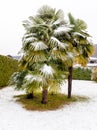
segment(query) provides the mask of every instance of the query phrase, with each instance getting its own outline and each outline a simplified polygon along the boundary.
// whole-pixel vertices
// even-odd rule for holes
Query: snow
[[[76,32],[74,32],[74,35],[78,35],[83,37],[84,38],[86,37],[80,33]]]
[[[27,74],[29,75],[25,76],[25,79],[28,80],[30,79],[30,81],[33,76],[32,74]]]
[[[34,42],[33,41],[37,40],[37,39],[33,37],[28,37],[30,38],[24,38],[23,41],[24,45],[26,43]]]
[[[40,70],[44,76],[45,74],[46,77],[50,77],[48,76],[53,77],[54,71],[52,67],[47,65],[48,64],[44,64],[44,65]]]
[[[54,37],[51,37],[51,41],[55,41],[55,43],[56,43],[58,47],[65,49],[67,48],[65,47],[69,46],[65,43],[61,42],[56,38]],[[55,46],[55,48],[56,48],[56,47]]]
[[[31,44],[34,48],[35,51],[40,50],[44,50],[48,48],[48,46],[42,42],[41,41],[39,42],[35,42]]]
[[[90,67],[97,67],[97,63],[88,63],[87,66]]]
[[[26,76],[25,75],[25,80],[32,82],[36,80],[39,81],[41,81],[42,80],[40,76],[29,74]]]
[[[22,107],[20,104],[16,103],[14,98],[12,97],[15,95],[17,95],[21,93],[21,92],[13,90],[13,88],[11,87],[7,87],[3,89],[0,90],[0,130],[97,130],[97,83],[90,81],[73,80],[73,87],[72,94],[75,95],[87,96],[89,97],[89,101],[85,102],[79,102],[73,103],[70,105],[64,106],[64,108],[58,110],[52,111],[38,112],[40,111],[28,111],[23,108]],[[64,87],[64,84],[62,87],[62,92],[66,93],[67,91],[67,81]]]
[[[97,61],[97,58],[95,57],[90,57],[90,60]]]
[[[88,63],[86,67],[87,68],[97,67],[97,63]],[[75,63],[74,68],[78,67],[82,67],[83,68],[80,64],[76,64]]]
[[[73,59],[74,58],[74,54],[70,52],[66,53],[68,54],[68,58],[69,58]]]
[[[63,26],[58,28],[53,32],[56,34],[62,32],[68,32],[72,30],[71,26],[67,25],[68,26]]]
[[[57,38],[52,36],[51,38],[52,44],[53,42],[53,41],[58,44],[59,43],[61,42],[57,39]]]

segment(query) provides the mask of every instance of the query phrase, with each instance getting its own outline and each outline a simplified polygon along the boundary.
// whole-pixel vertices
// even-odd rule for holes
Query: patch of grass
[[[54,95],[49,94],[48,97],[48,104],[41,104],[41,94],[36,94],[34,98],[32,99],[27,99],[27,95],[25,93],[24,95],[20,95],[13,97],[17,99],[15,100],[23,105],[23,109],[24,108],[28,110],[35,111],[35,110],[40,111],[54,110],[64,107],[66,105],[68,105],[72,103],[73,102],[82,101],[86,101],[89,99],[86,97],[76,96],[72,96],[72,98],[68,99],[66,95],[62,94],[52,94]]]

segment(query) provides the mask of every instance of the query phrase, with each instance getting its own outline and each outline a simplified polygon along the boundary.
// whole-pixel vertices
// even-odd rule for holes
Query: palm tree
[[[28,76],[27,74],[24,79],[25,83],[24,85],[21,85],[26,89],[32,92],[33,88],[38,88],[42,89],[42,101],[40,101],[44,104],[46,104],[48,99],[48,90],[51,90],[52,92],[52,88],[57,89],[55,88],[59,88],[60,84],[63,80],[65,75],[65,72],[60,69],[59,64],[59,63],[64,64],[64,60],[66,59],[66,52],[65,54],[67,47],[67,43],[64,43],[59,37],[68,33],[71,29],[69,25],[64,21],[64,15],[62,10],[59,10],[57,11],[48,6],[44,6],[38,10],[37,15],[33,17],[31,16],[30,15],[29,20],[24,21],[23,24],[25,28],[26,32],[23,37],[22,43],[23,41],[23,43],[21,51],[22,51],[22,57],[20,61],[20,66],[22,66],[25,71],[25,69],[29,70]],[[28,66],[32,67],[31,68],[30,70]]]
[[[77,63],[83,65],[81,66],[86,66],[89,60],[89,57],[93,54],[94,50],[93,44],[92,43],[89,39],[90,35],[88,34],[86,30],[87,28],[86,24],[83,20],[77,19],[76,19],[69,13],[68,15],[69,21],[72,26],[72,30],[69,32],[69,36],[70,36],[67,40],[69,45],[68,52],[70,49],[70,53],[67,54],[69,54],[68,61],[69,59],[68,70],[69,74],[68,75],[68,98],[71,98],[72,84],[72,77],[73,65]]]

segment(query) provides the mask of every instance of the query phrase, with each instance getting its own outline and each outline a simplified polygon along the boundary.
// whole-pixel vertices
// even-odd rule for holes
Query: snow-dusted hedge
[[[92,70],[91,80],[93,80],[97,82],[97,67],[94,67]]]
[[[13,74],[13,72],[17,71],[18,67],[18,63],[16,59],[15,61],[13,58],[6,56],[0,55],[0,87],[3,87],[7,85],[11,75]]]

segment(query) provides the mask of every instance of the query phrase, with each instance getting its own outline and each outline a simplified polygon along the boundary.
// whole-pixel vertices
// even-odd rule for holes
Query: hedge
[[[0,55],[0,88],[8,85],[8,81],[9,81],[11,75],[18,70],[18,61],[14,59],[11,57]]]
[[[74,68],[73,71],[73,79],[82,80],[91,80],[91,72],[92,74],[91,69],[86,68],[82,68],[78,67],[79,68]]]

